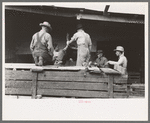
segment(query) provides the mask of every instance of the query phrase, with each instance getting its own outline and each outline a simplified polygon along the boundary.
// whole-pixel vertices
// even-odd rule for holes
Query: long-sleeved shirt
[[[75,33],[71,39],[71,41],[77,41],[77,45],[85,44],[85,45],[88,49],[92,44],[91,39],[89,35],[90,34],[85,33],[84,30],[79,30],[79,31]],[[90,48],[89,50],[91,50]]]
[[[39,37],[44,33],[45,33],[41,40],[40,40],[43,45],[46,46],[50,55],[53,55],[54,47],[53,49],[52,39],[51,35],[44,30],[40,30],[39,33]],[[31,40],[30,49],[32,53],[34,50],[35,45],[37,41],[37,33],[35,33],[32,37],[32,42]]]

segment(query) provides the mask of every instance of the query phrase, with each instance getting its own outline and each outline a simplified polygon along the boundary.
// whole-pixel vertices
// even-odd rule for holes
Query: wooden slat
[[[87,91],[73,90],[63,90],[49,89],[38,89],[37,94],[40,95],[45,95],[49,96],[47,95],[52,96],[67,96],[71,97],[69,96],[74,97],[84,97],[97,98],[95,97],[100,98],[108,98],[108,92],[104,92],[94,91]]]
[[[132,96],[139,96],[144,97],[145,96],[145,92],[141,92],[131,91],[128,93]]]
[[[108,93],[110,98],[113,98],[113,80],[114,82],[113,77],[112,75],[109,75],[108,88]]]
[[[123,84],[119,85],[113,85],[114,92],[123,92],[127,91],[127,84]]]
[[[17,71],[13,70],[5,70],[5,79],[8,80],[12,79],[13,80],[32,80],[32,72],[28,71],[21,71],[15,70]]]
[[[31,87],[32,93],[32,98],[35,99],[37,94],[37,83],[38,73],[32,73],[32,78],[33,76],[32,83],[32,89]]]
[[[107,83],[96,83],[92,84],[94,83],[90,83],[82,82],[84,83],[72,82],[52,82],[48,81],[50,82],[40,81],[38,83],[38,88],[41,89],[67,89],[74,90],[72,89],[77,90],[106,90],[107,92],[108,88]]]
[[[114,83],[123,83],[121,84],[126,83],[128,82],[128,79],[126,78],[124,78],[120,76],[114,76]]]
[[[113,74],[120,75],[121,73],[113,69],[109,68],[100,68],[100,70],[107,74]]]
[[[83,70],[79,71],[45,71],[42,73],[40,73],[45,75],[43,76],[52,76],[65,77],[84,77],[84,75],[85,71]],[[96,78],[94,77],[98,78],[103,77],[105,76],[103,74],[99,74],[95,75],[96,74],[90,74],[88,71],[87,73],[87,77],[89,77]]]
[[[129,97],[128,93],[114,93],[113,97],[116,98],[128,98]]]
[[[32,81],[18,81],[10,80],[6,80],[5,83],[5,88],[31,88],[32,84]]]
[[[88,73],[87,72],[87,76],[84,77],[84,75],[83,71],[78,73],[79,72],[60,72],[46,71],[48,72],[40,73],[38,75],[38,80],[48,80],[63,81],[76,81],[80,82],[78,81],[83,82],[81,81],[88,82],[108,82],[108,78],[105,77],[105,78],[101,75],[102,76],[98,75],[92,75]]]
[[[5,94],[7,95],[11,94],[10,95],[12,94],[13,96],[14,94],[17,95],[31,95],[31,89],[19,88],[5,88]]]

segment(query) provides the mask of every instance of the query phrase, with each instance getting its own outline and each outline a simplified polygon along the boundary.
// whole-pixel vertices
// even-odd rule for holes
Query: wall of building
[[[42,21],[47,21],[51,23],[53,30],[51,34],[53,39],[53,42],[57,43],[61,49],[65,47],[66,43],[66,35],[69,31],[70,37],[75,33],[76,22],[76,18],[63,17],[59,17],[39,14],[28,13],[8,10],[6,10],[5,17],[5,40],[6,44],[5,49],[5,55],[6,61],[10,62],[14,62],[31,63],[33,62],[32,56],[29,48],[32,37],[33,34],[40,30],[39,22],[40,23],[44,22]],[[125,55],[127,56],[128,60],[128,69],[131,71],[138,71],[141,69],[145,69],[143,68],[144,56],[144,25],[142,24],[133,24],[121,23],[109,22],[89,20],[81,20],[82,23],[86,32],[90,34],[92,41],[93,44],[92,49],[93,55],[97,49],[101,49],[104,50],[106,57],[110,60],[117,60],[117,57],[116,57],[114,52],[113,51],[117,45],[122,45],[125,49]],[[14,60],[13,61],[9,61],[10,56],[14,58]],[[8,55],[11,54],[13,55]]]

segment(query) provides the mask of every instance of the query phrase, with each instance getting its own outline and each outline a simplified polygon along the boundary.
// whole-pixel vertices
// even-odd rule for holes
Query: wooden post
[[[114,80],[113,75],[108,75],[108,92],[109,98],[113,98],[113,82]]]
[[[32,83],[32,99],[36,99],[37,91],[37,83],[38,73],[36,72],[32,72],[33,76]]]

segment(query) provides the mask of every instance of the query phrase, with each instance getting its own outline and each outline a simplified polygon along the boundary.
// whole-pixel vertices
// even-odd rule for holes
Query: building
[[[48,21],[52,26],[53,30],[52,34],[53,42],[58,43],[60,48],[64,48],[66,44],[66,35],[69,31],[71,37],[75,31],[76,22],[80,20],[82,23],[86,32],[90,34],[93,44],[92,48],[93,60],[96,50],[101,49],[105,51],[105,56],[109,59],[113,60],[117,60],[113,50],[117,45],[122,45],[125,49],[125,54],[128,59],[128,72],[138,72],[144,79],[144,39],[145,41],[144,34],[144,20],[145,16],[137,14],[128,14],[108,12],[109,6],[106,6],[105,11],[98,11],[81,8],[69,8],[53,6],[14,6],[6,5],[5,8],[5,63],[33,63],[33,61],[29,47],[31,41],[32,35],[40,29],[39,24],[44,21]],[[144,81],[142,78],[142,83]]]

